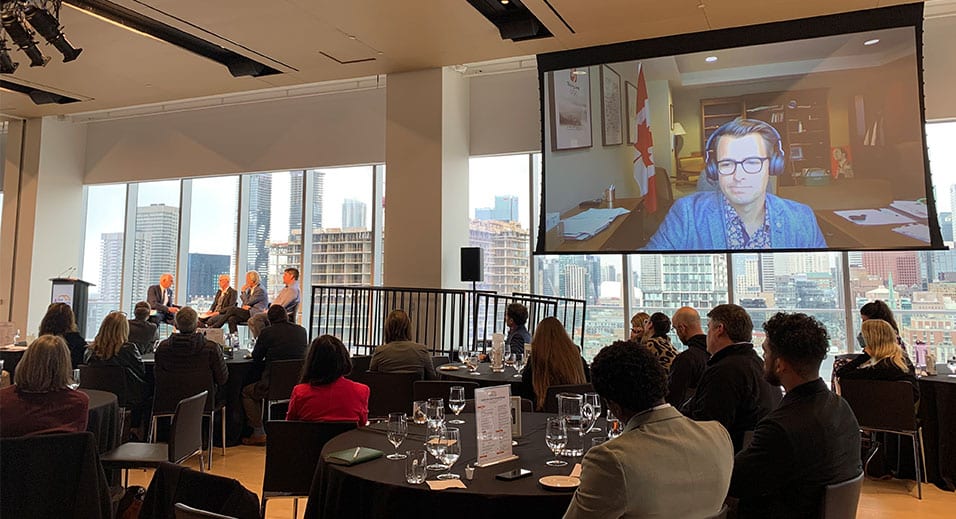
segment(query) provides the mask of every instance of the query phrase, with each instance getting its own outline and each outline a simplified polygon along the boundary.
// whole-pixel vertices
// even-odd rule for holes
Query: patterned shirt
[[[769,212],[765,207],[763,225],[757,229],[752,236],[747,233],[746,228],[736,211],[725,197],[720,196],[724,220],[727,225],[727,244],[729,249],[766,249],[771,247],[770,232],[771,227],[770,224]]]
[[[665,371],[669,374],[671,365],[678,353],[670,341],[669,337],[667,335],[647,338],[642,344],[655,354]]]

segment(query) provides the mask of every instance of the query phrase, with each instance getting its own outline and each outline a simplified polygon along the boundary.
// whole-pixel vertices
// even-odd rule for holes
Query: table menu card
[[[488,466],[518,458],[512,453],[512,436],[511,385],[503,385],[476,389],[475,394],[478,454],[476,466],[481,467]]]

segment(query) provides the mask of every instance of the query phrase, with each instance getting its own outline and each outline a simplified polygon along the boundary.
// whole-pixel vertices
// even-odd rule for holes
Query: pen
[[[355,460],[358,455],[360,451],[361,447],[356,447],[351,459],[354,460]]]

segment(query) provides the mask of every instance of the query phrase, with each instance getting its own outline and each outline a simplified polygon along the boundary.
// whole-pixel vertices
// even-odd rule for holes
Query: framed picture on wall
[[[551,142],[553,151],[587,148],[592,146],[590,82],[588,69],[573,68],[551,72],[549,85],[550,93],[550,109],[552,113],[551,124]]]
[[[633,84],[629,82],[625,82],[626,100],[627,101],[626,116],[628,122],[627,129],[627,141],[630,145],[636,143],[637,135],[637,87]]]
[[[622,110],[621,80],[620,75],[607,65],[602,65],[600,69],[602,117],[602,142],[604,146],[610,146],[623,144]]]

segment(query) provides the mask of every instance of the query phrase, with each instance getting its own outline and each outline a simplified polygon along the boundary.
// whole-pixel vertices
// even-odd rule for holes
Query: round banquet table
[[[101,454],[114,448],[118,445],[119,431],[119,412],[118,400],[115,394],[103,391],[88,389],[78,389],[89,397],[89,407],[87,431],[94,433],[99,454]]]
[[[392,461],[384,457],[350,467],[319,462],[312,485],[305,518],[360,518],[405,517],[445,519],[450,518],[540,518],[562,517],[574,493],[549,491],[538,485],[538,478],[549,475],[568,475],[579,458],[565,459],[569,465],[562,467],[549,467],[544,462],[554,458],[544,441],[544,430],[548,413],[522,413],[523,434],[514,450],[519,459],[483,468],[476,468],[473,481],[464,479],[465,466],[477,460],[475,414],[462,414],[465,424],[459,425],[462,439],[462,454],[451,471],[462,476],[462,482],[469,488],[432,491],[426,484],[416,485],[406,484],[404,474],[405,460]],[[322,460],[329,453],[361,446],[379,449],[387,454],[395,451],[384,433],[384,424],[343,433],[329,441],[322,450]],[[409,424],[409,435],[398,450],[423,449],[424,426]],[[531,476],[512,481],[495,480],[496,474],[524,467],[533,471]],[[428,479],[433,480],[438,473],[429,470]],[[583,438],[586,445],[590,443],[589,438]]]
[[[956,490],[956,376],[950,373],[945,364],[938,364],[937,369],[938,375],[919,377],[920,398],[919,416],[923,431],[924,448],[926,459],[926,473],[927,479],[941,489],[951,491]]]

